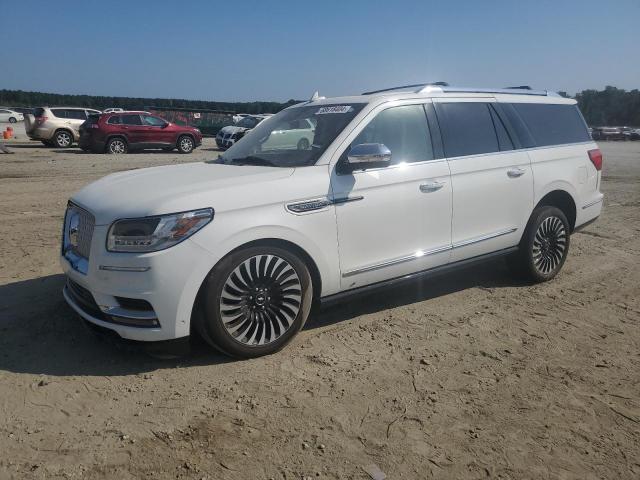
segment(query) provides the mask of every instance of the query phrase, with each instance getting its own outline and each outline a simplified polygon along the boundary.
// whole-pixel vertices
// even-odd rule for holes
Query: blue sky
[[[208,1],[122,0],[96,1],[0,0],[2,19],[0,35],[0,88],[53,92],[231,101],[304,99],[317,90],[328,96],[357,93],[370,89],[440,79],[459,86],[502,86],[527,84],[535,87],[574,92],[611,85],[627,89],[640,88],[640,0],[592,1],[437,1],[264,1],[244,0]]]

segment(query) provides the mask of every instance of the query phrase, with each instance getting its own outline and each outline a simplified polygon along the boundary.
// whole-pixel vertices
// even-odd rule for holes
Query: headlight
[[[214,215],[213,208],[203,209],[180,213],[133,219],[125,219],[114,222],[109,229],[107,240],[107,250],[113,252],[152,252],[166,249],[191,236],[211,221]]]

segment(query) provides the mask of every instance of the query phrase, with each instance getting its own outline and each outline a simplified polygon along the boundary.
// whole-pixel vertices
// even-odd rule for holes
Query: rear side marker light
[[[588,150],[588,155],[590,159],[590,160],[596,169],[597,171],[601,171],[603,162],[603,157],[601,151],[598,149]]]

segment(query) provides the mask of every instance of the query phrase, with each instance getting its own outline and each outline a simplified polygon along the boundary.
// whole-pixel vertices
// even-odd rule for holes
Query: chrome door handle
[[[511,178],[516,178],[521,176],[525,174],[526,170],[519,168],[513,168],[508,170],[507,171],[507,175]]]
[[[428,182],[420,185],[419,187],[420,191],[424,193],[428,193],[436,191],[440,189],[444,186],[444,182],[439,182],[435,181],[437,182]]]

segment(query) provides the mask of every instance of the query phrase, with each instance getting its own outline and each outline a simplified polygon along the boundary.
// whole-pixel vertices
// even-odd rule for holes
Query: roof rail
[[[422,87],[417,91],[422,91],[422,88],[429,86],[446,86],[450,85],[446,82],[438,81],[439,82],[434,82],[415,84],[393,87],[373,91],[363,92],[362,95],[370,95],[380,93],[389,92],[397,90],[413,89],[417,87]]]
[[[428,85],[416,91],[416,93],[436,92],[447,93],[476,93],[499,94],[513,94],[537,96],[560,96],[555,92],[544,90],[533,90],[527,86],[519,87],[497,88],[472,88],[441,86]]]
[[[430,83],[413,84],[365,92],[361,95],[367,95],[404,90],[409,90],[415,93],[432,93],[436,92],[441,93],[477,93],[500,94],[514,94],[538,96],[561,96],[555,92],[546,90],[533,90],[530,86],[526,85],[501,88],[477,88],[453,87],[445,82],[428,82]]]

